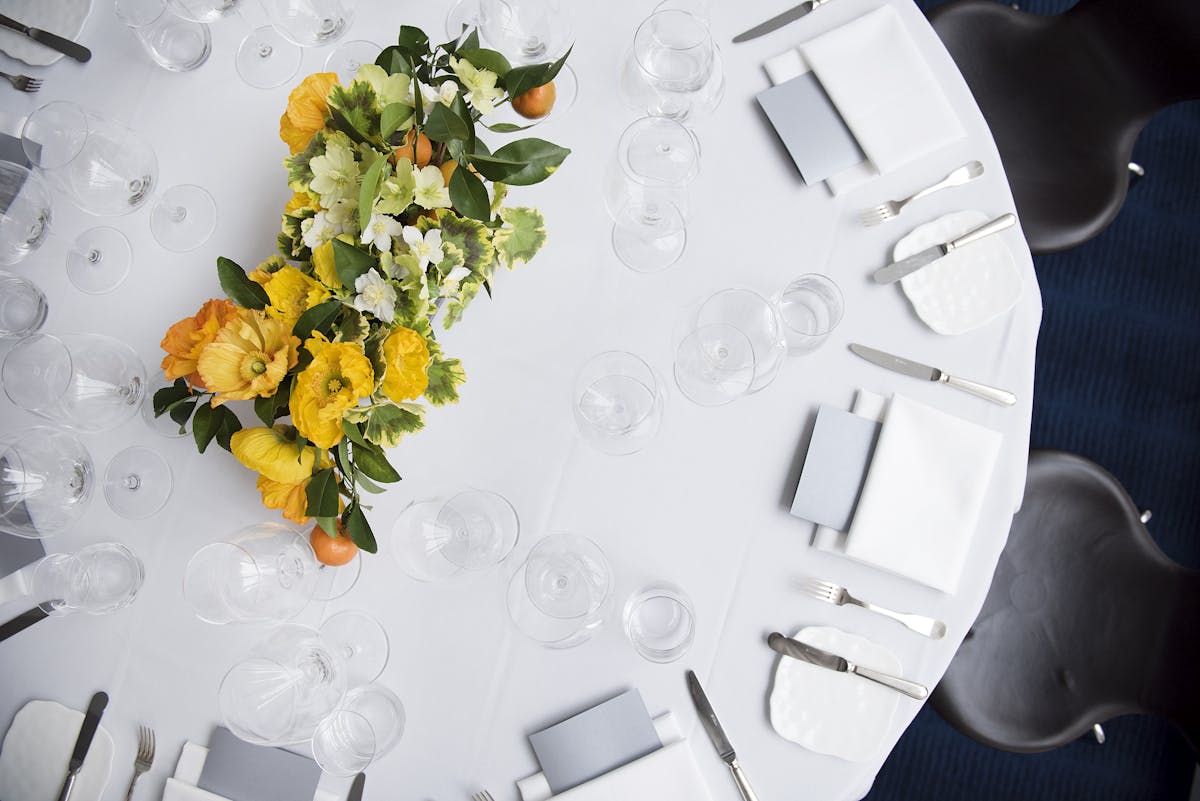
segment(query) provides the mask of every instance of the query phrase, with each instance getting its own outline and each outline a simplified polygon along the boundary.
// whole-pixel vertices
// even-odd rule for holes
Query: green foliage
[[[340,239],[333,239],[333,246],[336,270],[343,287],[353,288],[358,277],[364,274],[375,266],[377,260],[369,253]]]
[[[233,261],[224,257],[217,257],[217,268],[220,284],[223,290],[232,301],[243,308],[261,310],[269,304],[269,297],[263,287],[249,279],[243,269]]]
[[[499,209],[498,213],[505,226],[497,229],[493,235],[493,244],[502,263],[511,270],[521,263],[528,262],[545,243],[547,236],[542,215],[535,209],[520,207]]]
[[[328,100],[331,122],[335,128],[350,137],[353,141],[374,143],[380,141],[377,132],[380,128],[380,113],[377,109],[378,101],[375,91],[366,81],[354,81],[347,88],[337,84],[332,88],[328,96]]]
[[[412,404],[383,403],[374,406],[366,423],[365,438],[383,448],[391,448],[398,445],[404,434],[417,432],[424,427],[423,407]]]
[[[466,376],[459,359],[443,359],[438,353],[433,358],[427,370],[428,384],[424,396],[434,407],[457,402],[459,398],[457,387],[465,382]]]
[[[339,498],[338,479],[333,468],[326,468],[315,473],[306,488],[306,496],[307,504],[305,514],[312,517],[325,518],[332,518],[337,516],[339,512]],[[321,526],[327,531],[336,531],[336,526],[327,527]]]
[[[487,190],[482,181],[468,169],[463,168],[454,170],[449,185],[450,199],[456,209],[462,214],[470,218],[486,222],[491,219],[491,205]]]

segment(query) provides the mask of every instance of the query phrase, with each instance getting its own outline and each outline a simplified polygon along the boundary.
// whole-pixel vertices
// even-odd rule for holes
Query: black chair
[[[1082,0],[1062,15],[1032,15],[992,0],[961,0],[935,9],[928,18],[966,79],[990,128],[1006,171],[1029,246],[1035,254],[1065,250],[1095,236],[1111,222],[1121,208],[1129,185],[1132,148],[1139,133],[1156,111],[1179,101],[1200,97],[1200,3],[1191,0]]]
[[[1200,673],[1200,571],[1189,570],[1167,558],[1153,542],[1133,502],[1114,476],[1082,457],[1058,451],[1031,452],[1024,503],[1014,521],[982,611],[930,700],[933,707],[956,729],[989,746],[1015,752],[1045,751],[1064,745],[1111,717],[1132,712],[1160,714],[1176,724],[1196,752],[1200,753]]]

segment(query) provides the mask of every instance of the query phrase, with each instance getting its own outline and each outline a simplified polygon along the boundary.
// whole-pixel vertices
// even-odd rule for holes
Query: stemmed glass
[[[299,46],[290,41],[271,24],[255,28],[241,15],[240,0],[168,0],[172,8],[179,16],[192,21],[204,23],[213,22],[225,16],[233,16],[237,18],[241,26],[249,31],[242,40],[236,54],[236,66],[238,74],[246,84],[256,88],[265,89],[280,86],[292,78],[298,72],[302,58],[302,52]]]
[[[377,683],[350,690],[337,710],[321,722],[315,730],[312,742],[314,758],[323,771],[335,776],[346,777],[360,773],[393,748],[401,738],[405,723],[405,712],[401,700],[390,690]]]
[[[48,306],[44,293],[33,283],[22,277],[0,270],[0,339],[25,337],[38,331],[44,323],[48,312]]]
[[[700,162],[699,143],[689,130],[676,121],[658,117],[643,117],[626,128],[618,143],[616,157],[609,167],[605,182],[606,207],[614,222],[612,241],[617,256],[627,266],[639,272],[657,272],[674,264],[682,255],[686,242],[687,188],[698,175]]]
[[[316,47],[332,43],[343,36],[353,20],[358,0],[261,0],[262,5],[274,28],[288,40],[301,47]]]
[[[452,7],[447,17],[446,30],[449,37],[460,37],[466,28],[478,28],[483,42],[489,47],[503,53],[513,64],[529,64],[555,60],[566,52],[572,41],[572,27],[566,0],[461,0]]]
[[[114,612],[132,603],[143,583],[145,574],[143,562],[129,549],[118,543],[98,543],[87,547],[74,554],[52,554],[39,562],[33,573],[31,595],[48,614],[63,615],[78,612],[98,615]]]
[[[172,472],[168,463],[160,454],[147,448],[134,446],[125,449],[116,454],[107,466],[104,482],[104,493],[109,506],[120,516],[127,519],[142,519],[150,517],[163,508],[170,496],[173,485]]]
[[[73,430],[85,432],[110,431],[137,414],[145,391],[146,378],[144,365],[131,347],[115,339],[97,334],[76,334],[59,336],[36,334],[18,342],[5,357],[0,372],[4,391],[12,402],[25,410]]]
[[[674,365],[674,374],[677,385],[688,399],[702,406],[717,406],[726,404],[748,392],[754,380],[756,366],[753,344],[741,330],[729,324],[698,325],[690,330],[677,347]]]
[[[175,72],[185,72],[199,67],[207,60],[211,52],[211,34],[207,24],[183,19],[168,9],[165,0],[115,0],[114,9],[117,16],[135,35],[153,61],[164,69]]]
[[[620,86],[622,96],[630,107],[648,114],[686,120],[702,112],[708,113],[716,108],[724,94],[724,71],[719,51],[712,39],[706,21],[690,11],[671,7],[661,7],[642,22],[635,35],[633,46],[622,67]]]
[[[353,80],[361,66],[374,63],[383,48],[373,42],[366,40],[351,40],[337,45],[329,54],[324,63],[324,71],[337,73],[338,81],[344,85],[349,85]]]
[[[0,532],[28,538],[43,538],[63,531],[80,517],[89,503],[95,481],[93,462],[86,448],[77,438],[68,433],[41,426],[34,426],[0,440]]]
[[[697,314],[694,329],[677,351],[676,374],[681,390],[694,401],[703,405],[719,405],[705,400],[726,402],[739,394],[756,392],[768,385],[775,379],[787,355],[787,345],[776,307],[755,292],[744,289],[727,289],[714,294],[702,304]],[[745,376],[747,365],[752,368],[749,382],[741,392],[729,394],[728,390],[739,388]],[[730,385],[729,366],[736,366],[737,379]],[[750,344],[752,359],[747,361],[744,350],[746,341]],[[696,347],[696,336],[709,347]],[[705,374],[705,369],[716,372]],[[717,333],[715,342],[711,335]]]
[[[569,648],[583,643],[603,624],[607,616],[614,582],[611,568],[601,549],[591,539],[571,534],[554,534],[546,537],[538,543],[512,577],[507,587],[506,602],[511,620],[522,633],[548,648]]]
[[[574,415],[580,434],[599,450],[616,455],[632,454],[645,446],[657,434],[665,401],[658,377],[646,362],[631,353],[609,351],[593,357],[583,368],[576,380],[574,388]]]
[[[465,572],[486,570],[500,564],[510,555],[519,537],[519,520],[513,507],[502,495],[482,490],[465,490],[447,499],[438,498],[414,502],[404,509],[393,526],[393,554],[406,574],[419,581],[439,581]]]

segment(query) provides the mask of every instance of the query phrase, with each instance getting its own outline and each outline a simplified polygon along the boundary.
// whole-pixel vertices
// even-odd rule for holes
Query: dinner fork
[[[134,772],[125,797],[127,801],[132,798],[135,786],[139,778],[151,768],[155,754],[155,735],[153,730],[140,725],[138,737],[138,747],[135,759]]]
[[[811,578],[802,582],[801,587],[811,597],[836,605],[852,604],[882,614],[899,622],[914,631],[932,639],[942,639],[946,633],[946,627],[943,622],[920,615],[901,613],[861,600],[853,596],[843,586]]]
[[[488,791],[485,790],[474,793],[471,797],[472,801],[494,801],[493,798]]]
[[[12,86],[19,91],[31,93],[37,92],[42,87],[42,80],[24,75],[11,75],[6,73],[0,72],[0,77],[7,79]]]
[[[972,161],[952,171],[941,181],[922,190],[902,200],[896,201],[887,201],[873,208],[863,211],[860,215],[860,222],[867,227],[879,224],[898,216],[903,207],[916,200],[946,188],[961,185],[973,180],[983,174],[984,168],[980,161]]]

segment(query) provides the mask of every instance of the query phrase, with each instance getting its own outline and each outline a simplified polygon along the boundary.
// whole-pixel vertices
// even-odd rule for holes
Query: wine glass
[[[145,572],[143,563],[130,549],[118,543],[99,543],[88,546],[74,554],[52,554],[39,562],[33,573],[31,594],[40,606],[51,615],[64,615],[77,612],[100,615],[114,612],[132,603],[144,581]]]
[[[240,0],[168,0],[173,10],[183,18],[203,23],[212,22],[227,16],[236,17],[241,27],[248,30],[237,50],[235,63],[238,74],[245,83],[256,88],[265,89],[280,86],[296,75],[302,60],[302,48],[287,40],[272,24],[255,28],[241,15]]]
[[[393,552],[403,571],[412,578],[421,581],[443,580],[466,571],[482,571],[498,565],[507,558],[515,546],[519,536],[519,520],[513,507],[502,495],[482,490],[465,490],[447,499],[438,498],[414,502],[404,509],[393,526]]]
[[[537,63],[556,60],[564,54],[572,43],[572,25],[565,0],[459,0],[447,14],[446,31],[448,36],[459,38],[467,28],[477,28],[485,45],[500,52],[516,65]]]
[[[337,613],[325,620],[320,627],[321,637],[345,668],[349,688],[368,684],[379,677],[386,666],[390,653],[390,644],[384,628],[374,617],[357,610],[346,610]]]
[[[506,602],[510,617],[517,629],[532,639],[549,648],[569,648],[585,642],[605,622],[613,586],[612,570],[601,549],[591,539],[571,534],[552,534],[540,540],[507,584]]]
[[[373,42],[366,40],[351,40],[337,45],[327,57],[324,63],[324,71],[337,73],[338,81],[344,85],[349,85],[354,79],[359,69],[366,64],[373,64],[383,48]]]
[[[760,295],[750,290],[733,288],[720,291],[711,296],[701,305],[696,318],[696,326],[717,325],[730,325],[743,333],[750,342],[754,352],[754,378],[747,392],[752,393],[761,390],[775,379],[786,358],[787,348],[785,337],[776,307]]]
[[[133,446],[125,449],[116,454],[107,466],[104,482],[104,493],[109,506],[120,516],[127,519],[142,519],[150,517],[163,508],[171,494],[173,485],[172,472],[168,463],[161,455],[150,449]]]
[[[99,432],[111,430],[137,414],[144,394],[146,378],[144,366],[132,348],[116,339],[96,334],[76,334],[57,336],[46,334],[35,334],[19,341],[5,357],[0,372],[5,393],[14,404],[34,414],[76,431]]]
[[[614,222],[612,241],[615,253],[625,265],[638,272],[658,272],[674,264],[682,255],[686,242],[687,188],[698,175],[700,162],[699,143],[689,130],[676,121],[659,117],[643,117],[626,128],[618,143],[616,157],[609,167],[605,182],[606,207]]]
[[[48,312],[48,306],[44,293],[32,282],[24,278],[4,271],[0,271],[0,339],[21,338],[37,332],[43,325]]]
[[[314,732],[312,747],[315,760],[325,773],[341,777],[349,777],[361,772],[388,752],[398,743],[403,733],[406,718],[402,701],[392,691],[378,684],[372,684],[350,690],[337,710],[319,724]]]
[[[698,405],[709,406],[723,405],[747,393],[754,381],[756,365],[753,346],[746,334],[734,326],[725,324],[698,325],[686,335],[677,347],[674,365],[674,375],[677,385],[685,396]]]
[[[307,538],[293,527],[281,523],[265,522],[245,527],[226,540],[205,545],[195,553],[186,567],[183,587],[184,595],[197,617],[206,622],[219,625],[231,623],[279,623],[294,617],[306,606],[312,597],[317,582],[318,564]]]
[[[207,24],[181,18],[169,10],[165,0],[115,0],[114,9],[117,16],[135,35],[153,61],[161,67],[171,72],[185,72],[198,68],[209,58],[212,44],[211,34]]]
[[[795,279],[782,289],[773,300],[783,326],[790,355],[802,355],[818,348],[828,337],[841,321],[844,310],[843,296],[837,284],[826,276],[818,274],[806,274]]]
[[[34,426],[0,439],[0,532],[28,538],[43,538],[63,531],[79,518],[89,503],[94,483],[94,469],[91,457],[82,443],[71,434],[45,427]]]
[[[261,0],[262,6],[274,28],[288,40],[301,47],[315,47],[332,43],[343,36],[353,20],[358,0]],[[373,62],[373,58],[366,63]]]
[[[604,452],[616,455],[632,454],[645,446],[657,433],[661,420],[665,399],[658,377],[646,362],[633,354],[617,351],[609,351],[593,357],[584,367],[575,381],[574,392],[574,416],[581,435],[592,445]]]
[[[620,81],[621,96],[630,107],[652,115],[669,117],[683,121],[700,112],[711,112],[719,104],[724,92],[724,70],[719,51],[712,40],[706,20],[683,8],[666,7],[655,11],[641,23],[635,35],[633,46],[622,66]]]

